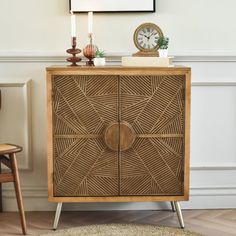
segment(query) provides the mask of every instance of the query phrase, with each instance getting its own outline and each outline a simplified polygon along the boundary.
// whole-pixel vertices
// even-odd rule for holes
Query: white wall
[[[141,23],[150,21],[156,23],[163,29],[164,33],[170,37],[170,52],[174,55],[236,55],[236,26],[235,22],[236,18],[235,14],[236,4],[235,0],[216,1],[212,0],[158,0],[156,6],[157,10],[156,13],[95,14],[94,19],[94,29],[95,41],[100,47],[108,52],[133,52],[135,49],[132,42],[132,35],[136,27]],[[68,10],[68,0],[1,0],[0,3],[0,52],[20,52],[31,51],[45,53],[64,53],[69,46],[70,38],[70,18]],[[86,43],[87,31],[87,14],[77,14],[77,31],[81,48]]]
[[[234,0],[217,1],[209,0],[158,0],[156,13],[95,14],[94,19],[95,42],[111,56],[115,55],[118,57],[109,57],[114,62],[120,59],[119,55],[128,54],[136,51],[132,43],[132,35],[135,28],[143,22],[156,22],[170,38],[170,54],[176,56],[175,63],[192,67],[192,78],[193,82],[192,95],[191,157],[191,201],[182,205],[186,208],[213,208],[236,207],[236,145],[236,70],[236,28],[234,11],[236,4]],[[45,67],[56,64],[65,65],[65,51],[70,45],[70,19],[67,0],[20,0],[0,0],[0,87],[9,83],[22,84],[31,79],[31,98],[32,142],[31,147],[32,153],[29,157],[32,162],[32,167],[25,162],[21,165],[26,169],[21,171],[22,188],[27,210],[45,210],[54,209],[54,205],[47,202],[47,180],[46,128]],[[82,204],[76,205],[81,209],[98,209],[106,207],[108,209],[138,209],[155,209],[166,205],[150,204],[98,204]],[[83,47],[87,41],[87,17],[84,13],[77,16],[78,25],[79,46]],[[4,202],[5,210],[15,210],[15,201],[11,186],[6,184],[4,194]],[[4,138],[0,123],[0,140]],[[75,205],[66,207],[76,209]]]

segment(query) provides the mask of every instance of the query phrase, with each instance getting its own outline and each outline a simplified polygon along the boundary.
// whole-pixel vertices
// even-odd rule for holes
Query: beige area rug
[[[130,225],[122,224],[111,224],[107,225],[98,225],[82,226],[74,228],[63,230],[61,230],[55,231],[49,234],[44,234],[40,236],[200,236],[202,235],[196,233],[185,230],[174,228],[165,227],[161,227],[149,225],[138,225],[128,224]]]

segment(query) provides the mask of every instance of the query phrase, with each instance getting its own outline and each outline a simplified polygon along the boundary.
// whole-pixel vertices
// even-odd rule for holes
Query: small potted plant
[[[159,37],[158,42],[159,48],[158,53],[159,51],[159,56],[162,57],[168,57],[168,52],[169,38],[167,37]]]
[[[106,62],[105,57],[105,52],[103,51],[97,50],[95,54],[94,63],[95,66],[105,66]]]

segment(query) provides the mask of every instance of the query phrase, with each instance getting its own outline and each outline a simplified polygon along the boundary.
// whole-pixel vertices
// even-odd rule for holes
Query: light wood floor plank
[[[170,211],[105,211],[107,212],[98,211],[96,212],[62,212],[62,214],[59,223],[59,229],[62,229],[84,225],[96,224],[119,223],[151,224],[160,226],[179,227],[179,226],[176,214]],[[186,229],[204,234],[208,236],[236,236],[236,210],[187,210],[183,212]],[[50,232],[52,227],[54,216],[54,212],[27,212],[26,215],[28,230],[28,235],[38,235],[44,233]],[[0,213],[0,236],[12,236],[21,235],[21,228],[18,213]]]

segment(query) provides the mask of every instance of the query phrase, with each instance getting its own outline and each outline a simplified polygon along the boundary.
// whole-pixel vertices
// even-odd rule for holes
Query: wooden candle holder
[[[69,66],[78,66],[77,63],[78,61],[79,63],[82,59],[81,58],[76,56],[77,53],[78,55],[81,51],[80,49],[76,48],[77,43],[76,42],[76,37],[72,37],[72,47],[71,49],[67,49],[67,51],[66,52],[73,55],[72,56],[72,57],[67,58],[67,61],[73,63]]]

